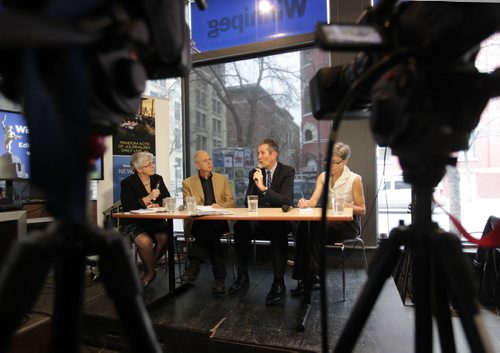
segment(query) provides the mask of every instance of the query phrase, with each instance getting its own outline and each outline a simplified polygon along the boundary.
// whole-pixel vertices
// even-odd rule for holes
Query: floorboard
[[[209,266],[202,266],[200,277],[191,288],[179,295],[170,297],[167,301],[150,311],[152,322],[166,352],[192,352],[196,351],[219,352],[267,352],[291,351],[296,352],[321,352],[321,330],[319,300],[319,295],[314,298],[312,311],[305,332],[299,334],[296,329],[302,306],[301,299],[288,295],[284,303],[277,306],[265,306],[265,298],[272,282],[272,271],[268,268],[258,268],[250,273],[250,285],[248,290],[233,296],[225,295],[215,295],[211,293],[212,278]],[[355,352],[395,352],[408,351],[412,345],[412,333],[411,324],[392,281],[387,281],[382,293],[355,347]],[[341,275],[339,270],[331,270],[328,275],[329,337],[331,346],[335,343],[354,304],[357,296],[367,277],[364,270],[347,270],[346,302],[341,300]],[[85,319],[87,330],[86,338],[90,335],[98,336],[101,341],[106,338],[106,331],[111,332],[111,340],[115,340],[120,326],[110,299],[103,293],[101,297],[95,297],[87,303],[85,310]],[[145,299],[154,300],[155,293],[163,291],[166,277],[159,276],[146,291]],[[287,277],[287,293],[297,283]],[[231,282],[228,278],[226,286]]]

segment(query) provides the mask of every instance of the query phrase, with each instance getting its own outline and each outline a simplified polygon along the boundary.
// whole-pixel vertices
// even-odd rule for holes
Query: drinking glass
[[[194,196],[187,196],[185,199],[186,205],[186,209],[188,213],[194,212],[196,209],[196,201]]]
[[[163,200],[164,205],[163,205],[165,208],[167,213],[174,213],[176,209],[176,198],[174,197],[168,197]]]
[[[247,198],[248,207],[248,211],[251,212],[257,212],[258,208],[258,196],[256,195],[249,195]]]
[[[332,205],[334,214],[338,215],[342,215],[344,212],[344,198],[342,197],[338,197],[333,199],[332,201]]]

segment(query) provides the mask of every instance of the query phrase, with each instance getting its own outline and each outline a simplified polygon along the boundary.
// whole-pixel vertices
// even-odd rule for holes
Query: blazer
[[[273,176],[271,186],[265,193],[261,192],[256,186],[253,177],[255,169],[249,172],[249,184],[247,190],[246,196],[251,195],[258,195],[259,199],[259,207],[269,208],[270,207],[281,207],[284,205],[294,206],[293,194],[293,190],[295,171],[293,167],[285,165],[279,162],[278,163]],[[247,201],[245,196],[245,204],[247,207]],[[266,175],[265,170],[262,174]]]
[[[234,208],[236,205],[232,190],[227,177],[222,174],[213,172],[212,175],[212,182],[215,200],[217,204],[218,204],[225,208]],[[204,195],[199,174],[197,174],[183,180],[182,185],[182,192],[184,197],[189,196],[195,196],[197,205],[204,205]],[[185,233],[190,236],[193,220],[186,220],[185,222],[184,229]]]
[[[124,213],[135,209],[146,208],[146,206],[142,200],[142,198],[148,195],[148,193],[138,175],[135,173],[121,181],[121,189],[120,198]],[[158,203],[161,207],[163,198],[170,197],[170,194],[161,176],[157,174],[150,176],[151,189],[156,188],[156,185],[159,185],[160,194],[154,203]],[[122,224],[136,223],[133,220],[121,219]]]

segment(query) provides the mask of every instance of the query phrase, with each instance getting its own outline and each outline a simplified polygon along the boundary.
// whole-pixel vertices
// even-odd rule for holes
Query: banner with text
[[[209,7],[204,11],[199,11],[193,2],[191,6],[192,17],[191,21],[193,42],[196,49],[200,52],[206,52],[240,45],[249,44],[285,37],[307,33],[313,33],[316,22],[327,22],[327,0],[241,0],[237,1],[217,0],[210,0]]]

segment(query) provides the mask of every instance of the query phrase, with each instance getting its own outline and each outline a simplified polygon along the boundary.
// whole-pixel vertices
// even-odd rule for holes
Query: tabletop
[[[194,215],[186,211],[177,211],[170,213],[164,212],[136,213],[126,212],[113,214],[113,218],[142,219],[185,219],[208,220],[244,220],[267,221],[321,221],[321,208],[317,208],[303,209],[295,208],[287,212],[283,212],[282,208],[259,208],[257,212],[249,212],[247,208],[227,208],[219,210],[229,211],[232,214],[202,215]],[[331,209],[327,209],[327,217],[328,221],[352,221],[353,217],[353,212],[352,208],[345,208],[343,214],[333,214]]]

